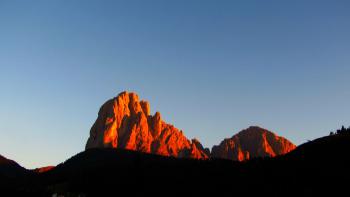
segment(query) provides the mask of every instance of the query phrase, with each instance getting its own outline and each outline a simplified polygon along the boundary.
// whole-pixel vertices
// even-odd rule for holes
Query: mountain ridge
[[[350,133],[348,134],[322,137],[304,144],[289,153],[271,158],[253,158],[245,162],[241,162],[224,159],[214,158],[203,160],[184,158],[178,158],[129,150],[113,148],[95,148],[86,150],[73,156],[53,169],[42,173],[35,173],[31,176],[17,181],[15,185],[10,187],[8,191],[39,196],[52,196],[52,194],[58,194],[74,196],[108,196],[118,194],[127,194],[131,196],[149,195],[156,196],[185,196],[202,195],[219,196],[246,195],[295,196],[310,196],[324,194],[340,195],[347,191],[348,179],[350,175],[350,158],[346,151],[350,149]]]
[[[209,148],[203,147],[199,140],[194,139],[190,140],[184,135],[182,130],[178,129],[173,125],[165,122],[162,118],[160,112],[157,112],[153,115],[150,114],[150,104],[144,100],[139,100],[139,96],[135,93],[125,91],[120,93],[115,97],[105,102],[101,107],[98,113],[98,116],[90,131],[90,135],[87,141],[85,149],[107,147],[119,148],[157,154],[161,155],[179,157],[202,159],[207,159],[211,157],[215,157],[224,158],[241,161],[254,157],[263,157],[268,156],[273,157],[277,155],[284,154],[297,147],[288,140],[260,127],[250,127],[235,135],[238,139],[244,131],[250,132],[251,128],[255,128],[250,142],[243,136],[243,140],[237,139],[235,144],[239,144],[244,142],[246,144],[236,146],[223,144],[224,140],[221,144],[212,147],[212,153]],[[249,144],[253,144],[248,149],[244,148]],[[259,144],[259,146],[252,146],[255,144]],[[235,151],[235,155],[230,153]],[[220,145],[222,146],[220,151]]]

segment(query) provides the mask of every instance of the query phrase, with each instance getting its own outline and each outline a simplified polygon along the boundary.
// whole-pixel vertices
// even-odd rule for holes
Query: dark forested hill
[[[350,172],[350,137],[348,133],[325,137],[303,144],[287,155],[270,158],[255,159],[244,162],[236,162],[228,160],[214,159],[205,160],[183,159],[148,154],[118,149],[90,149],[74,156],[50,171],[34,175],[26,179],[20,179],[16,189],[24,193],[49,196],[56,193],[73,196],[81,195],[94,196],[139,196],[143,195],[162,196],[181,196],[198,195],[225,196],[253,195],[287,196],[313,196],[323,194],[335,195],[348,192],[347,186],[350,182],[349,176]]]

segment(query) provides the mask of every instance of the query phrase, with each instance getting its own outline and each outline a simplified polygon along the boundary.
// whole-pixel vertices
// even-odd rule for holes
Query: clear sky
[[[96,118],[99,108],[106,100],[115,96],[123,90],[136,91],[141,98],[150,101],[152,113],[160,111],[164,120],[183,130],[189,138],[197,137],[205,146],[209,147],[251,125],[259,125],[287,138],[297,145],[326,134],[342,125],[350,126],[350,1],[202,1],[106,1],[4,1],[0,0],[0,153],[28,168],[57,164],[83,150],[91,127]]]

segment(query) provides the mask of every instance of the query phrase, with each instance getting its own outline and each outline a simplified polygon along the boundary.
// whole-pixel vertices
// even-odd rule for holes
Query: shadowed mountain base
[[[324,137],[302,145],[287,155],[263,159],[253,159],[246,162],[239,162],[217,159],[201,160],[166,157],[118,149],[90,149],[71,158],[50,171],[33,175],[29,178],[17,180],[16,188],[11,188],[12,192],[18,191],[25,194],[48,196],[56,193],[74,196],[82,195],[92,196],[121,195],[138,196],[142,195],[163,196],[188,196],[192,194],[197,195],[226,196],[252,195],[289,196],[311,196],[321,194],[330,194],[335,195],[347,191],[347,186],[350,181],[350,157],[348,153],[350,149],[350,134]]]

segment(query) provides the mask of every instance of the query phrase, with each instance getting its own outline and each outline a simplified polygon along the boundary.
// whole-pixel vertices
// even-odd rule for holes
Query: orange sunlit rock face
[[[90,136],[86,145],[86,149],[98,147],[107,147],[120,148],[150,153],[158,154],[166,156],[183,157],[203,159],[208,158],[210,153],[208,149],[204,149],[198,140],[189,140],[184,136],[182,132],[173,126],[163,121],[159,112],[156,112],[154,116],[150,115],[150,104],[146,101],[139,101],[138,95],[134,93],[122,92],[116,97],[108,101],[100,108],[97,119],[90,130]]]
[[[232,137],[233,138],[223,140],[220,145],[212,147],[212,157],[229,159],[241,161],[246,160],[251,158],[262,157],[273,157],[279,155],[285,154],[295,149],[296,147],[295,145],[286,139],[275,134],[265,129],[258,127],[249,127],[249,128],[240,132]]]
[[[43,173],[53,169],[54,168],[56,167],[54,166],[45,166],[47,167],[43,167],[34,169],[34,172],[41,173]]]

